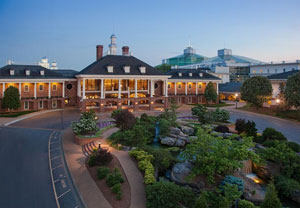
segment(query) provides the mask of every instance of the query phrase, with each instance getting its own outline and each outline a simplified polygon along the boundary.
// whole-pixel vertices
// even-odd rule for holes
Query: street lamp
[[[238,93],[235,93],[235,97],[236,105],[236,110],[237,108],[237,104],[238,98],[237,100],[238,96]]]

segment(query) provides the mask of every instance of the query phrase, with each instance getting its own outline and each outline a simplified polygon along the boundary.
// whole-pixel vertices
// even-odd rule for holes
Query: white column
[[[154,95],[154,84],[152,79],[151,82],[151,93],[150,97],[153,97]]]
[[[163,82],[162,88],[163,90],[162,91],[162,95],[165,95],[165,79]]]
[[[216,83],[216,86],[217,90],[216,88],[217,94],[219,94],[219,89],[218,84],[220,83]]]
[[[198,90],[199,84],[200,83],[196,82],[196,95],[198,95]]]
[[[118,86],[119,87],[118,90],[118,98],[121,98],[121,79],[119,79]]]
[[[137,95],[137,79],[135,79],[135,98],[139,97]]]
[[[36,83],[34,83],[34,98],[36,99],[37,98],[37,94]]]
[[[49,82],[48,85],[48,98],[51,98],[51,82]]]
[[[165,97],[168,97],[168,82],[169,81],[165,80]]]
[[[77,84],[77,96],[80,97],[81,97],[81,79],[78,79]]]
[[[104,99],[104,79],[101,79],[101,99]]]
[[[148,89],[148,94],[150,94],[150,80],[147,80],[147,89],[148,87],[147,91]]]
[[[21,98],[21,94],[22,88],[21,87],[22,85],[21,84],[23,83],[19,83],[19,88],[20,100]]]
[[[2,99],[4,97],[5,87],[5,83],[3,83],[2,90]]]
[[[187,86],[187,83],[189,82],[185,82],[185,95],[189,94],[188,93],[187,88],[188,90]]]
[[[83,78],[83,91],[82,89],[83,92],[82,99],[85,99],[86,98],[85,93],[85,78]]]
[[[177,95],[177,82],[174,82],[175,91],[175,95]]]
[[[63,82],[62,85],[62,96],[64,99],[65,95],[65,82]]]

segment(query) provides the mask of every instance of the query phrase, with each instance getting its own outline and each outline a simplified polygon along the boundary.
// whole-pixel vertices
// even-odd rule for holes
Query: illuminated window
[[[40,84],[39,87],[39,91],[43,91],[44,89],[44,88],[43,84]]]
[[[169,90],[171,87],[171,85],[169,83],[168,86]]]
[[[199,89],[203,88],[202,87],[201,83],[199,83],[198,86]]]
[[[263,72],[262,68],[261,70],[260,68],[260,74],[264,73]]]
[[[29,92],[29,86],[30,85],[26,84],[24,86],[24,92]]]
[[[55,91],[57,91],[57,85],[55,84],[52,85],[52,90]]]
[[[188,84],[189,89],[191,89],[192,88],[192,84]]]
[[[179,90],[180,89],[182,88],[182,84],[180,82],[178,85]]]
[[[24,110],[28,110],[29,108],[29,103],[30,102],[26,101],[24,103]]]
[[[253,70],[253,74],[256,74],[256,70]]]

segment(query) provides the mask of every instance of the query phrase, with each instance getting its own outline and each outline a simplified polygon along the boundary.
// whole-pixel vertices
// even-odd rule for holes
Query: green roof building
[[[207,57],[200,55],[196,54],[196,50],[190,46],[185,49],[184,48],[184,53],[180,55],[166,59],[163,59],[162,63],[165,64],[167,64],[173,66],[181,66],[188,65],[192,64],[199,63],[206,59]]]

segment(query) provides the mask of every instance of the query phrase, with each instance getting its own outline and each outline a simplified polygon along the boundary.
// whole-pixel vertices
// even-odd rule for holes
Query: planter
[[[74,140],[76,144],[81,145],[81,146],[86,144],[100,139],[101,137],[86,138],[81,138],[74,134]]]

